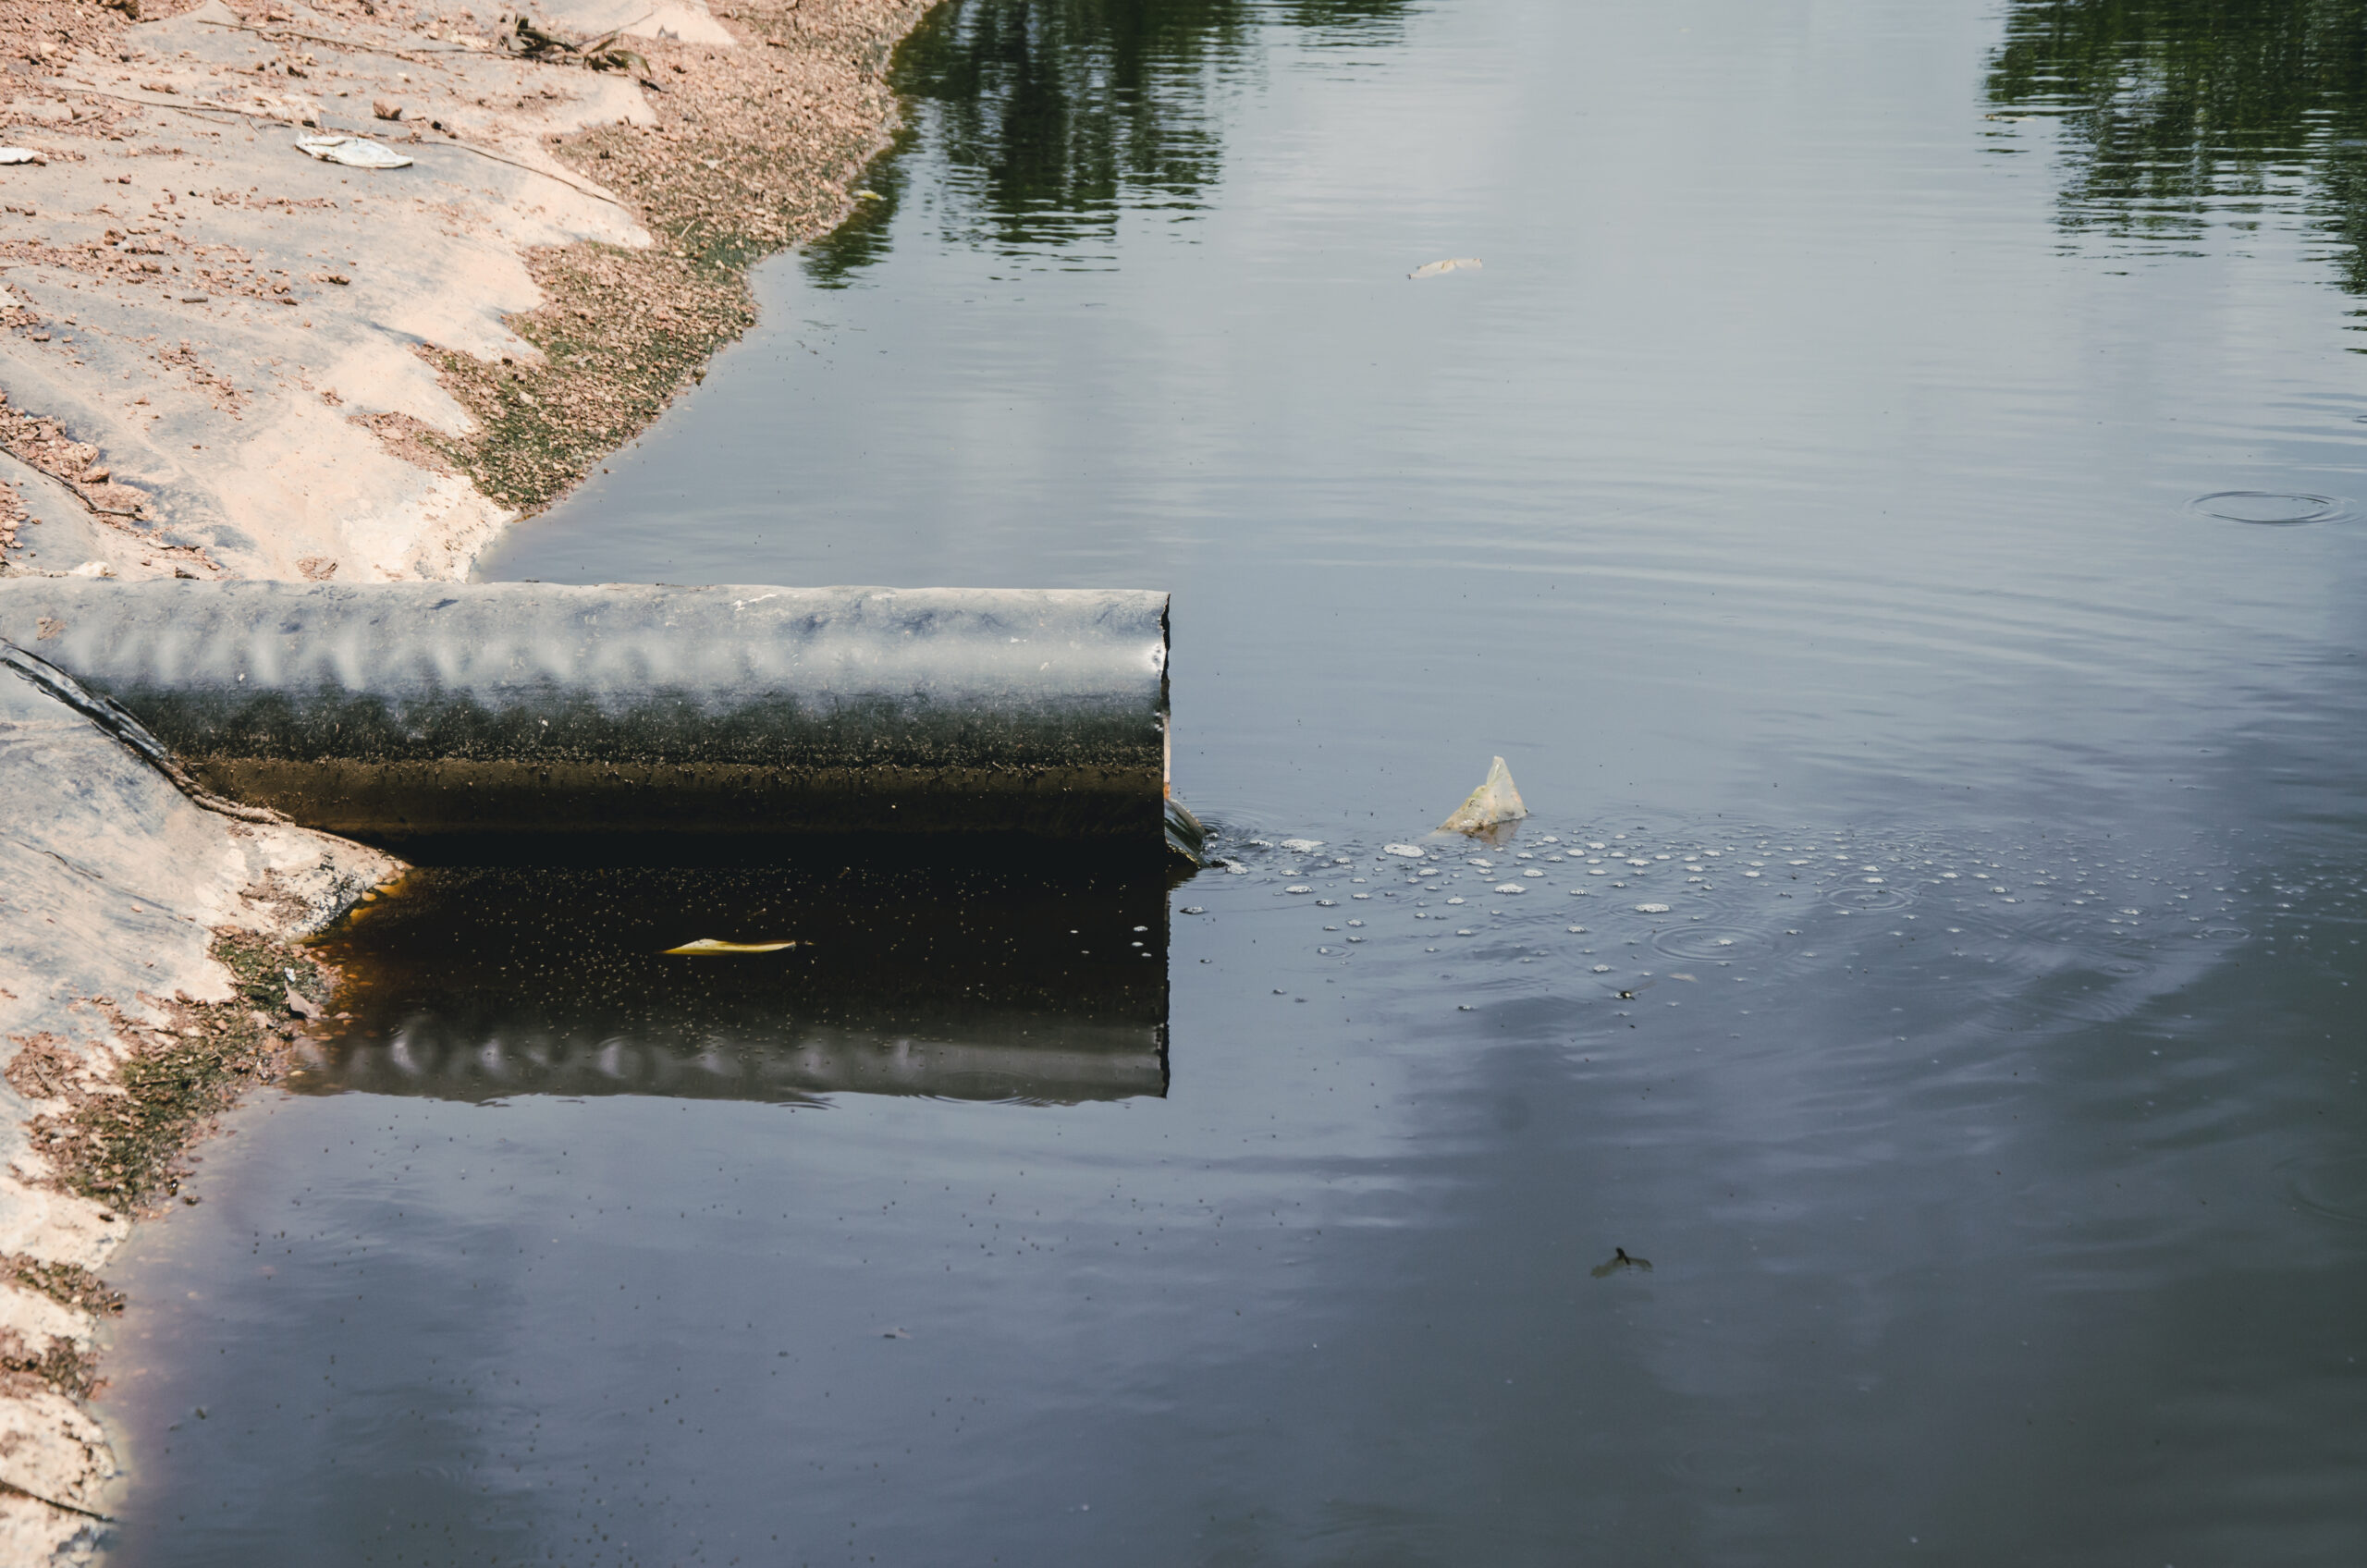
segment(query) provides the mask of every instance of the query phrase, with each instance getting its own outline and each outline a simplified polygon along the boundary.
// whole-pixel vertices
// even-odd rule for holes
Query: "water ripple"
[[[2212,519],[2260,526],[2298,526],[2347,519],[2353,515],[2351,507],[2340,498],[2312,494],[2239,490],[2205,494],[2188,504],[2192,510]]]

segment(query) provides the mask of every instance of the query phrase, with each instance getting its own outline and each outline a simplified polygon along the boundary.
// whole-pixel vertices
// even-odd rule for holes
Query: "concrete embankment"
[[[115,1462],[104,1435],[78,1402],[93,1379],[97,1328],[114,1301],[100,1277],[142,1203],[170,1196],[178,1148],[227,1097],[198,1085],[268,1073],[268,1041],[293,1029],[292,998],[315,1007],[300,956],[271,950],[323,925],[397,867],[385,854],[290,826],[242,821],[202,807],[78,712],[8,670],[0,670],[0,779],[6,779],[6,820],[0,824],[0,926],[7,933],[0,977],[0,1035],[9,1043],[0,1109],[0,1561],[38,1562],[80,1537],[107,1511]],[[170,1066],[171,1082],[156,1083],[151,1065]]]
[[[878,146],[894,112],[883,74],[889,47],[920,12],[915,0],[754,0],[717,18],[689,0],[648,7],[575,0],[537,7],[530,32],[454,6],[229,6],[218,0],[135,26],[92,3],[50,6],[71,23],[12,39],[18,72],[0,74],[0,141],[39,160],[0,166],[0,480],[18,482],[0,528],[10,565],[60,571],[98,560],[117,575],[266,576],[363,581],[459,577],[505,522],[546,504],[642,428],[751,317],[746,263],[837,221],[854,169]],[[368,136],[412,163],[391,169],[351,168],[304,154],[300,137]],[[599,70],[532,40],[632,22]]]
[[[0,273],[0,573],[364,582],[460,578],[504,525],[549,503],[654,419],[754,317],[744,270],[754,259],[831,227],[848,207],[852,177],[892,127],[888,53],[925,9],[919,0],[746,0],[717,14],[695,0],[556,0],[521,14],[449,3],[19,0],[1,9]],[[0,669],[0,1564],[88,1556],[118,1481],[117,1457],[87,1410],[100,1324],[120,1303],[100,1274],[133,1218],[175,1196],[183,1148],[324,1002],[327,979],[294,943],[399,867],[384,854],[299,827],[215,811],[16,670]],[[411,162],[377,170],[317,160],[296,144],[316,136],[364,136]]]

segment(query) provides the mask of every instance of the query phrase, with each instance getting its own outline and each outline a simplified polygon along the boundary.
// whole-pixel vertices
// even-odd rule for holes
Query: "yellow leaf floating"
[[[733,942],[712,938],[703,938],[664,950],[668,955],[701,956],[755,954],[773,952],[799,946],[794,940],[751,943]]]

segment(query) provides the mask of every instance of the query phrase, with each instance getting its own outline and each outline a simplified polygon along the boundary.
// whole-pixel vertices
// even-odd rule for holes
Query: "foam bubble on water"
[[[1392,856],[1419,860],[1425,858],[1425,851],[1418,846],[1406,843],[1387,843],[1382,848],[1382,852]]]
[[[1654,914],[1670,913],[1671,906],[1661,903],[1644,903],[1634,906],[1637,912]]]
[[[1527,889],[1521,885],[1516,883],[1497,884],[1491,890],[1499,895],[1516,895],[1524,893]]]
[[[1296,838],[1283,839],[1280,843],[1280,847],[1290,851],[1299,853],[1307,853],[1321,846],[1323,841]]]

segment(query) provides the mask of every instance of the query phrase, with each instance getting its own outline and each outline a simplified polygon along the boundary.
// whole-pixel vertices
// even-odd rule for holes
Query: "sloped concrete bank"
[[[0,919],[7,937],[0,974],[0,1035],[8,1042],[0,1108],[0,1561],[35,1563],[92,1538],[92,1526],[108,1511],[116,1462],[105,1436],[79,1403],[97,1373],[92,1359],[100,1318],[114,1304],[102,1280],[107,1260],[143,1206],[172,1201],[180,1148],[227,1099],[228,1082],[270,1074],[272,1047],[323,991],[286,943],[324,925],[399,866],[385,854],[287,825],[247,822],[202,807],[85,717],[9,669],[0,669],[0,775],[8,804],[0,830]]]
[[[521,10],[449,1],[17,0],[1,13],[0,262],[0,573],[374,582],[459,579],[505,525],[548,504],[651,422],[754,317],[745,267],[843,216],[852,178],[893,128],[888,55],[926,6],[914,0],[554,0]],[[182,1150],[322,1006],[328,979],[294,946],[400,867],[361,845],[203,804],[12,667],[0,669],[0,1565],[82,1559],[97,1550],[118,1476],[117,1455],[81,1402],[104,1375],[94,1347],[114,1297],[103,1269],[136,1215],[176,1198]],[[299,137],[365,136],[411,162],[395,169],[351,168],[300,151]]]

